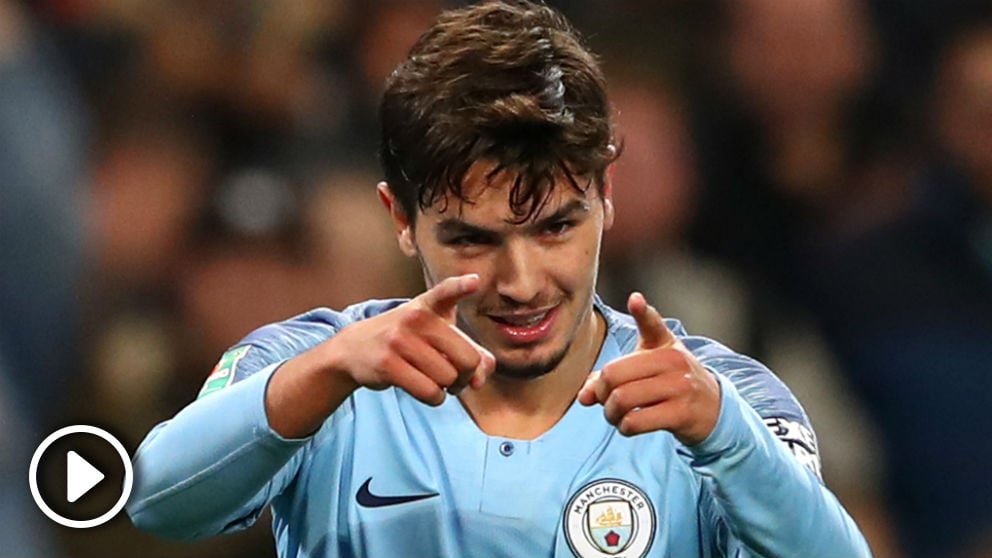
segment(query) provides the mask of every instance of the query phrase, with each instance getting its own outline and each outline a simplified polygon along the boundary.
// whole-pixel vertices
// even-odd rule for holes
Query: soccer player
[[[689,336],[676,320],[666,320],[638,293],[630,295],[626,314],[607,307],[595,294],[600,240],[614,219],[608,168],[617,157],[602,71],[565,20],[549,7],[518,1],[490,2],[443,13],[390,77],[380,106],[382,159],[386,181],[377,186],[403,252],[420,260],[428,290],[411,300],[366,301],[340,311],[317,309],[251,333],[223,356],[195,402],[150,433],[134,457],[138,481],[127,510],[136,525],[166,537],[194,539],[245,527],[271,504],[277,550],[282,557],[790,557],[870,557],[858,528],[818,477],[815,437],[800,406],[782,383],[762,365],[706,338]]]

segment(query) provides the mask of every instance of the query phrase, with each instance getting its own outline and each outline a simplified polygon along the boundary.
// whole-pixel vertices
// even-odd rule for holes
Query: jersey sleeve
[[[730,558],[782,558],[798,556],[831,558],[839,556],[863,558],[871,556],[867,543],[854,522],[820,478],[815,436],[805,413],[788,388],[769,370],[758,362],[704,338],[683,337],[683,342],[717,378],[721,387],[721,410],[715,430],[702,443],[684,449],[683,455],[702,479],[704,495],[700,512],[714,536],[716,554]]]
[[[269,379],[282,362],[333,335],[336,329],[333,325],[310,320],[291,320],[255,331],[226,353],[206,381],[199,397],[171,419],[156,426],[143,441],[134,457],[135,485],[126,509],[134,524],[142,529],[167,538],[191,540],[247,527],[253,523],[268,503],[292,481],[299,467],[308,439],[286,439],[270,428],[265,411],[264,396]]]
[[[708,338],[695,336],[683,336],[682,341],[704,366],[730,380],[740,396],[761,418],[763,423],[800,463],[822,479],[821,465],[817,440],[809,417],[789,388],[772,371],[756,360],[735,352],[723,345]]]

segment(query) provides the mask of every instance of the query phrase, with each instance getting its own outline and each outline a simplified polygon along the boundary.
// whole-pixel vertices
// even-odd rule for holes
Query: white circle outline
[[[133,487],[133,470],[131,459],[123,445],[112,435],[104,430],[94,426],[81,424],[64,427],[47,436],[36,449],[31,460],[28,474],[30,491],[37,506],[51,520],[65,527],[80,529],[96,527],[107,522],[117,515],[124,507],[129,497]],[[116,450],[122,461],[124,468],[124,480],[122,492],[118,500],[111,509],[96,518],[84,520],[75,520],[64,517],[52,510],[42,497],[38,488],[37,471],[41,457],[48,448],[56,441],[71,434],[89,434],[97,436],[107,442]]]
[[[562,522],[565,539],[573,555],[577,557],[584,556],[583,549],[579,547],[577,541],[573,542],[572,529],[569,515],[569,511],[572,506],[584,492],[597,485],[618,484],[630,489],[644,499],[647,504],[650,521],[650,532],[647,536],[647,543],[637,556],[642,557],[647,556],[652,547],[658,530],[656,513],[653,503],[644,490],[632,483],[618,478],[606,477],[590,481],[574,492],[564,508]],[[590,541],[586,532],[582,528],[582,539],[588,545],[588,549],[598,556],[610,556],[610,554],[599,549]],[[632,540],[624,550],[628,550],[634,542],[632,534]],[[618,499],[629,501],[624,496]],[[639,525],[635,533],[643,527]],[[598,498],[593,502],[602,500],[604,498]],[[583,512],[583,518],[588,511]]]

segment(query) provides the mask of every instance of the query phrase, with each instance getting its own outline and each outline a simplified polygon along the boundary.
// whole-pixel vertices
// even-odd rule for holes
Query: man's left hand
[[[671,431],[682,444],[693,445],[702,442],[715,428],[720,408],[720,387],[715,377],[704,367],[666,326],[660,313],[648,303],[641,293],[632,293],[626,307],[637,323],[639,338],[635,351],[609,363],[599,371],[594,371],[579,392],[577,400],[584,405],[603,404],[606,419],[623,434],[628,436],[659,430]]]

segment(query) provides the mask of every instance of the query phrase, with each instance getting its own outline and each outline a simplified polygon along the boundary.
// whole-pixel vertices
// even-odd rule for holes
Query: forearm
[[[764,425],[760,417],[737,394],[731,382],[723,379],[720,417],[715,430],[704,442],[690,448],[694,456],[693,469],[707,477],[732,531],[739,540],[760,555],[770,558],[802,556],[811,558],[870,557],[870,550],[856,525],[834,496],[813,473],[801,465]]]
[[[135,455],[136,482],[127,510],[136,526],[168,538],[192,539],[221,532],[228,526],[256,513],[274,494],[277,489],[272,482],[303,445],[306,440],[288,440],[270,429],[265,413],[265,391],[272,369],[266,369],[221,391],[196,401],[150,433]]]
[[[286,438],[302,438],[315,432],[334,411],[345,401],[358,386],[345,371],[335,345],[336,338],[332,338],[300,354],[286,362],[275,371],[268,386],[265,397],[265,412],[272,430]]]

